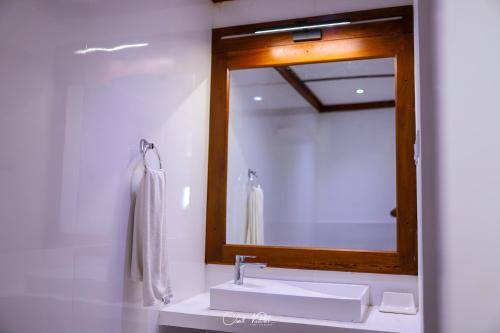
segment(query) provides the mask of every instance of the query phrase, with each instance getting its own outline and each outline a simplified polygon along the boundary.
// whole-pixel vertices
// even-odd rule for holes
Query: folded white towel
[[[263,214],[264,204],[264,198],[263,191],[260,185],[256,186],[252,186],[250,190],[247,205],[247,216],[246,243],[247,244],[261,245],[264,244],[264,218]]]
[[[143,288],[143,301],[145,306],[149,306],[164,303],[169,303],[172,297],[167,264],[166,215],[166,177],[164,171],[146,169],[144,176],[139,186],[136,198],[134,217],[133,237],[131,267],[131,278],[136,281],[142,281]]]

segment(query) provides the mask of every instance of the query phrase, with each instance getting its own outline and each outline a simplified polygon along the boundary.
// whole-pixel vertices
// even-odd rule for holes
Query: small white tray
[[[407,293],[388,292],[384,292],[381,305],[379,309],[381,312],[385,312],[403,314],[415,315],[417,312],[417,308],[416,308],[413,294]]]

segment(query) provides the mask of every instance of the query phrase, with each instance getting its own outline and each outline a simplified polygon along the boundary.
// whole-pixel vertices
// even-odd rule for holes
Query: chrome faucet
[[[235,259],[234,280],[234,284],[241,285],[243,284],[244,272],[244,268],[249,265],[252,266],[256,266],[262,269],[268,266],[267,265],[266,263],[247,263],[244,261],[248,258],[257,258],[254,256],[236,255]]]

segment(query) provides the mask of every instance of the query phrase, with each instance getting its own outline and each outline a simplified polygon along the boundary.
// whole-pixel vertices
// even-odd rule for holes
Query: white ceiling
[[[394,77],[386,78],[376,78],[356,79],[314,82],[310,82],[306,84],[322,102],[325,105],[358,103],[393,100],[395,95],[394,81]],[[365,93],[361,94],[355,93],[357,89],[363,89]]]
[[[230,75],[231,82],[230,93],[230,108],[236,107],[248,110],[269,110],[299,108],[309,108],[310,104],[299,95],[290,84],[289,85],[273,67],[259,68],[253,69],[232,71]],[[253,101],[256,96],[262,97],[262,101]]]
[[[269,110],[311,107],[309,103],[287,83],[273,67],[231,71],[231,103],[238,103],[238,107],[254,110]],[[325,105],[356,103],[389,100],[394,99],[395,95],[394,77],[383,77],[379,78],[362,78],[307,82],[305,83]],[[348,61],[299,65],[291,67],[302,80],[359,76],[386,74],[390,75],[395,73],[394,58],[377,59]],[[364,89],[364,94],[357,94],[356,89]],[[263,97],[261,101],[254,101],[255,96]]]
[[[359,60],[332,62],[310,64],[291,66],[291,67],[301,79],[305,80],[322,78],[327,77],[339,77],[352,76],[367,75],[390,74],[395,74],[394,62],[394,58],[379,58],[377,59]]]

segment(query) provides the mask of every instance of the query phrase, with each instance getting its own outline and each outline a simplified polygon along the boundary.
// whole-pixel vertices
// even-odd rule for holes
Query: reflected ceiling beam
[[[395,107],[395,100],[388,100],[386,101],[366,102],[362,103],[342,104],[329,105],[325,105],[320,112],[327,112],[348,111],[364,110],[373,109],[386,108]]]
[[[376,75],[362,75],[354,76],[334,77],[319,78],[313,79],[306,79],[302,81],[304,82],[314,82],[333,81],[340,80],[361,79],[382,78],[387,78],[396,76],[393,74],[378,74]]]
[[[305,82],[338,80],[349,79],[391,77],[395,76],[392,74],[372,75],[330,78],[303,80],[297,75],[293,69],[288,66],[282,67],[274,67],[277,72],[315,109],[320,113],[327,112],[353,111],[395,107],[395,101],[393,100],[380,101],[356,103],[324,105],[312,90],[307,86]]]
[[[275,69],[291,86],[319,112],[321,112],[324,106],[317,96],[307,86],[290,67],[287,66],[283,67],[275,67]]]

